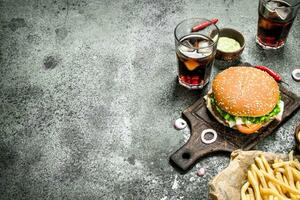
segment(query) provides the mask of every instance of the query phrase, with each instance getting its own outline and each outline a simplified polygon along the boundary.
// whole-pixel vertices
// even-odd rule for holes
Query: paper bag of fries
[[[238,150],[233,152],[232,151],[230,165],[217,175],[209,184],[210,191],[209,195],[214,200],[263,200],[268,199],[276,200],[289,199],[293,200],[296,199],[300,200],[300,163],[297,158],[294,157],[292,152],[286,155],[262,152],[260,151],[244,151]]]

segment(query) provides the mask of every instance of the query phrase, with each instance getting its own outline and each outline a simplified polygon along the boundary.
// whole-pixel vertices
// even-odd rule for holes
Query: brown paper
[[[247,171],[250,165],[254,163],[254,158],[262,154],[265,156],[268,161],[277,158],[285,159],[288,158],[288,155],[277,154],[259,151],[245,151],[237,150],[231,153],[231,160],[227,168],[222,171],[216,176],[213,179],[209,184],[209,190],[210,190],[209,194],[212,200],[239,200],[241,199],[240,195],[240,191],[242,186],[247,179]]]

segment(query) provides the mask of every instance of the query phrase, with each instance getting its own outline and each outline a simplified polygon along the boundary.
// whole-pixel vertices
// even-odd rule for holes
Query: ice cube
[[[202,48],[197,50],[197,52],[199,56],[199,58],[205,57],[211,55],[213,51],[212,47],[207,47],[209,48]]]
[[[189,58],[196,58],[194,59],[200,58],[198,52],[197,54],[197,50],[192,50],[194,51],[188,51],[190,52],[186,51],[185,52],[181,51],[181,52],[183,55]]]
[[[202,41],[198,43],[198,48],[204,48],[209,46],[210,45],[209,41]]]
[[[199,49],[197,51],[200,57],[205,57],[211,54],[212,52],[212,47],[210,47],[210,42],[208,41],[201,41],[200,43],[199,41],[198,47]]]
[[[275,9],[276,14],[280,17],[281,20],[285,20],[288,16],[290,12],[290,9],[287,7],[279,7]]]
[[[192,52],[195,50],[192,48],[190,48],[184,45],[181,45],[178,47],[179,49],[182,53],[187,52]]]
[[[179,47],[179,49],[182,53],[187,52],[193,52],[194,51],[194,47],[193,46],[188,40],[184,40],[183,42],[182,40],[182,43]]]
[[[188,41],[190,40],[186,40],[182,41],[182,44],[186,46],[186,47],[190,47],[193,48],[193,45]]]
[[[264,7],[266,7],[268,11],[273,12],[275,12],[275,9],[279,7],[280,7],[280,3],[272,1],[268,1],[270,2],[267,2],[266,6]]]

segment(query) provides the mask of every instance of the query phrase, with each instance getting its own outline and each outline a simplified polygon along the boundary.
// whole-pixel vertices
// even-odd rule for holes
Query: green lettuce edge
[[[280,97],[278,102],[272,111],[266,115],[258,117],[250,117],[238,116],[234,116],[221,109],[216,103],[216,101],[214,97],[214,95],[211,95],[209,99],[210,99],[212,105],[214,105],[219,114],[226,120],[229,121],[236,121],[237,118],[241,118],[244,123],[250,122],[250,123],[254,124],[263,123],[268,121],[273,117],[280,113],[280,105],[279,107]]]

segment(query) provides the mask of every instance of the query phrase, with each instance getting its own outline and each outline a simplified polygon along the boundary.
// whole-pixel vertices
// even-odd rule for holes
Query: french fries
[[[245,183],[241,189],[241,200],[249,200],[247,199],[256,200],[293,200],[295,199],[300,200],[300,164],[298,160],[293,157],[293,152],[289,152],[288,161],[283,161],[279,159],[275,159],[273,164],[269,163],[263,155],[261,155],[255,158],[255,163],[250,166],[247,173],[248,179]]]

